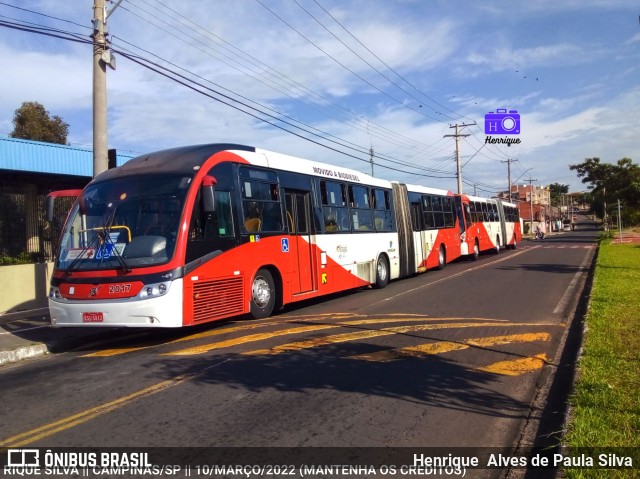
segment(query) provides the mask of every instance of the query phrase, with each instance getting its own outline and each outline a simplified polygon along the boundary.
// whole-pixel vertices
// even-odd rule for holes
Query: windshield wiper
[[[91,247],[98,237],[98,235],[94,235],[90,242],[89,242],[73,260],[70,265],[66,268],[66,272],[69,273],[73,270],[78,262],[82,259],[89,259],[86,257],[84,257],[86,252],[89,251],[90,247]]]
[[[119,263],[121,267],[124,271],[128,273],[132,270],[118,250],[116,245],[111,238],[110,233],[110,227],[105,226],[96,236],[100,236],[102,241],[102,245],[111,245],[111,251],[110,251]]]
[[[106,221],[104,226],[97,236],[101,236],[101,243],[105,245],[111,245],[111,249],[110,253],[114,253],[113,254],[123,270],[128,273],[131,269],[124,259],[122,255],[118,250],[115,244],[110,235],[112,226],[114,221],[117,205],[114,205],[112,211],[110,218]]]

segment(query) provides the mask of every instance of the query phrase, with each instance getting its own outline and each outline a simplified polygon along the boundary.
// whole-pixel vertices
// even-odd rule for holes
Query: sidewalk
[[[61,351],[85,344],[93,338],[101,336],[106,332],[104,328],[51,328],[49,313],[47,308],[36,309],[12,313],[0,314],[0,366],[26,359],[40,356],[53,352]]]

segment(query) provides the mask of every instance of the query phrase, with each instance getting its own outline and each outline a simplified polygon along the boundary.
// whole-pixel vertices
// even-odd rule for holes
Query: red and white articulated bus
[[[477,224],[464,218],[470,200],[446,191],[377,179],[356,171],[240,145],[212,144],[170,149],[138,157],[95,178],[78,196],[63,228],[49,296],[52,326],[98,326],[175,327],[188,326],[248,313],[255,318],[264,318],[285,304],[368,285],[383,287],[391,280],[442,266],[469,252],[468,231]],[[485,248],[485,241],[479,240],[480,250]]]
[[[474,196],[460,195],[466,220],[466,233],[465,238],[466,248],[472,259],[477,259],[480,252],[490,250],[498,253],[501,249],[506,247],[515,248],[522,237],[522,228],[517,205],[498,199],[490,199]]]

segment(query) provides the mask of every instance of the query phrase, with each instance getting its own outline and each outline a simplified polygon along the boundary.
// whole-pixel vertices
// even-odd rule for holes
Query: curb
[[[0,351],[0,366],[21,361],[22,360],[41,356],[49,353],[49,349],[46,344],[36,344],[29,346],[21,347],[11,351]]]

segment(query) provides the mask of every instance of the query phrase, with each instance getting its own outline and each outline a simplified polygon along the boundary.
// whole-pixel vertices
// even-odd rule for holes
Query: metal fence
[[[69,198],[63,198],[55,203],[54,221],[50,223],[46,220],[45,203],[48,190],[42,191],[34,184],[14,185],[0,184],[0,265],[52,261],[56,252],[56,245],[66,215],[74,199]]]

